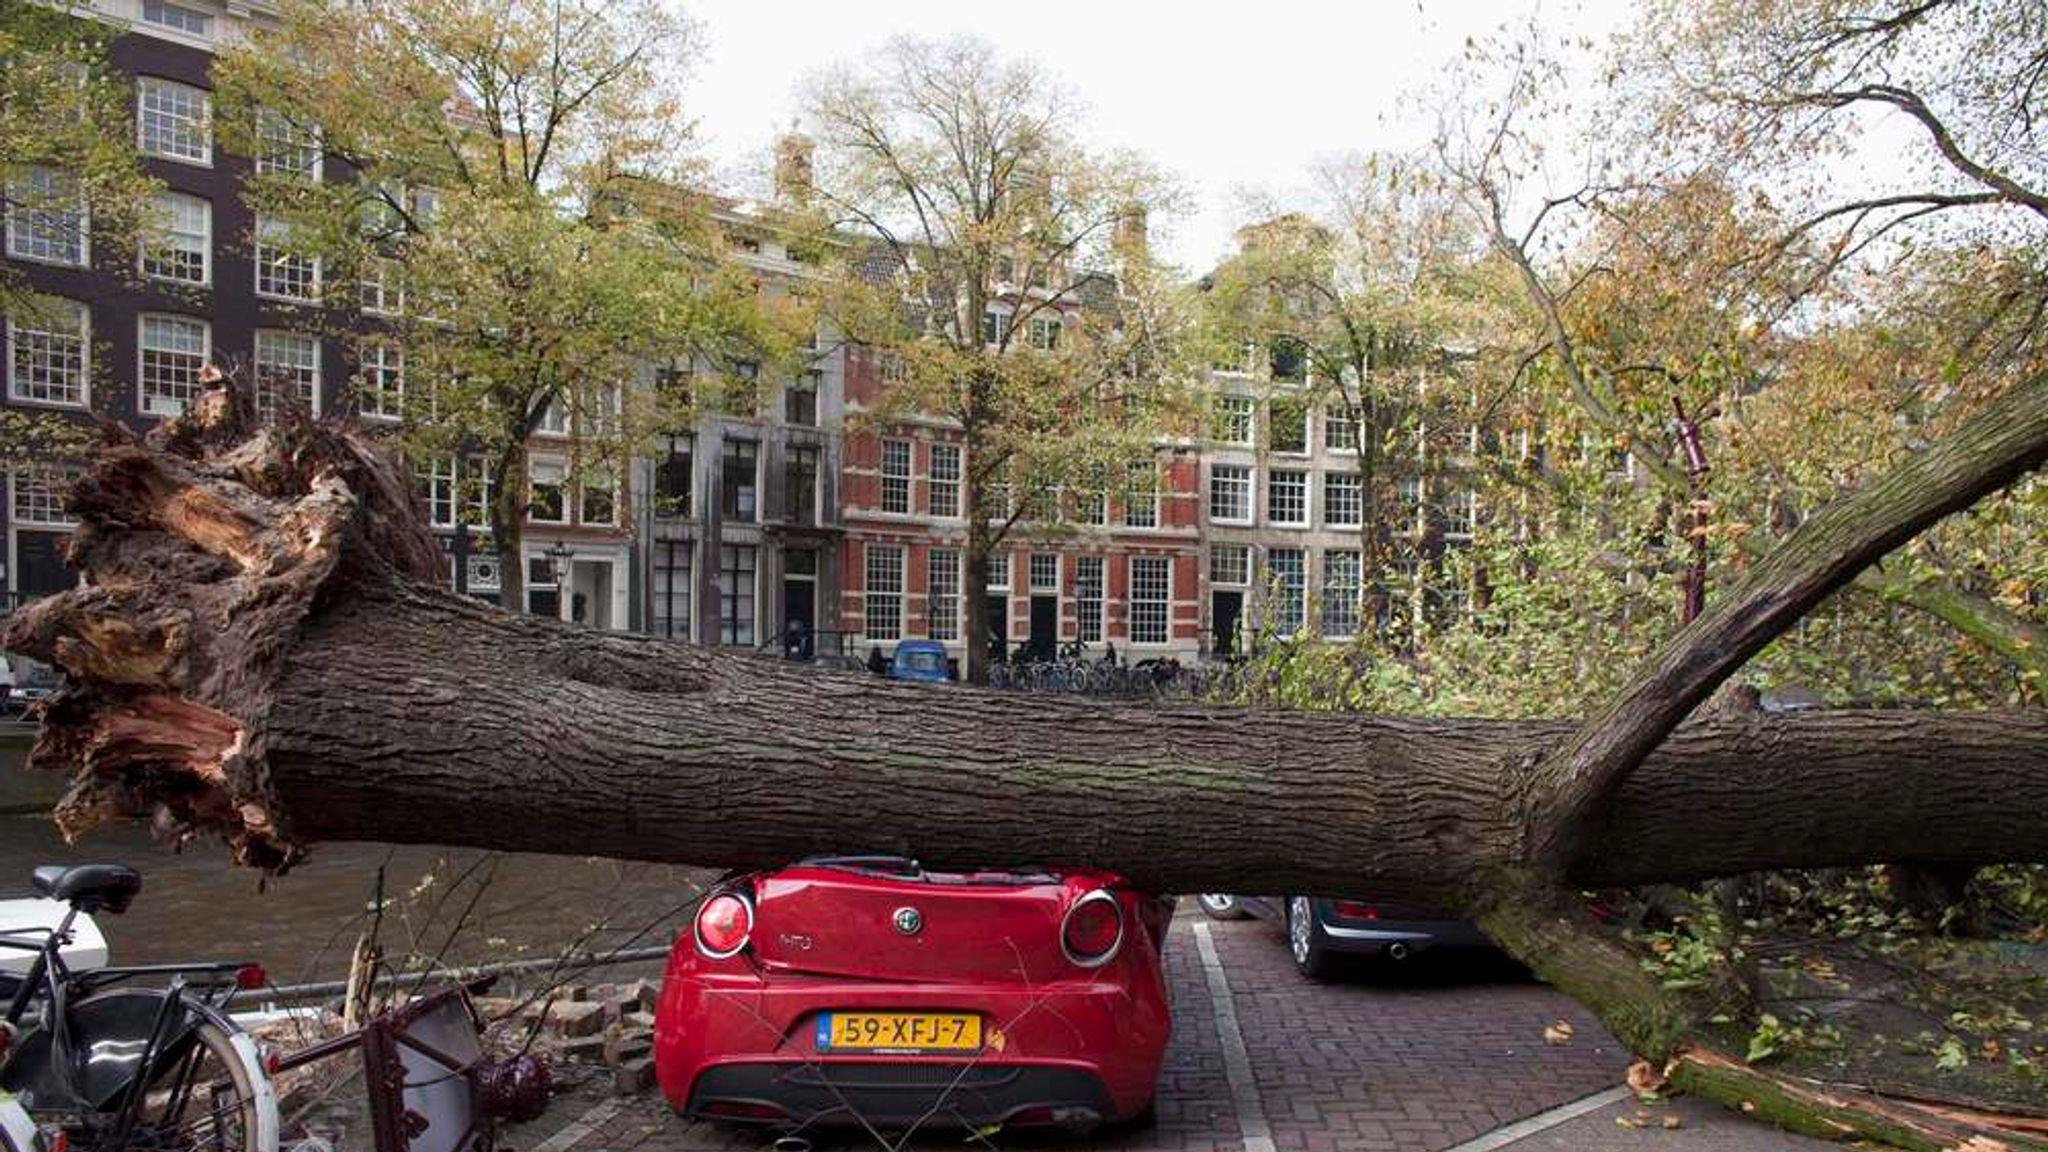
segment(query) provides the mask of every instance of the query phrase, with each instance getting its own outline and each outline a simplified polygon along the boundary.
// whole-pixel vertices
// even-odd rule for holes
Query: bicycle
[[[0,993],[9,999],[0,1025],[0,1098],[10,1097],[38,1128],[33,1142],[12,1152],[29,1152],[38,1144],[95,1152],[277,1152],[280,1120],[271,1077],[256,1043],[225,1015],[236,993],[265,983],[261,966],[223,961],[70,970],[63,955],[79,916],[123,913],[143,887],[141,874],[123,865],[35,868],[32,882],[38,894],[69,906],[55,926],[0,930],[0,948],[34,954],[25,974],[17,980],[0,972]],[[125,987],[131,980],[165,978],[161,987]],[[0,1130],[0,1146],[17,1140]]]

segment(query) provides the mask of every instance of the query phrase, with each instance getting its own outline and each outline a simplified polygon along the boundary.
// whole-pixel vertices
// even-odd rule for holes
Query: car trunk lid
[[[928,872],[907,861],[890,858],[846,858],[807,862],[756,879],[752,950],[768,969],[815,975],[901,981],[1041,982],[1080,971],[1066,961],[1059,944],[1061,916],[1087,888],[1082,880],[1030,868],[976,872]]]

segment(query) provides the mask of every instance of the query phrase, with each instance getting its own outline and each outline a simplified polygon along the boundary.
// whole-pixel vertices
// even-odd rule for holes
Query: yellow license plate
[[[883,1052],[973,1052],[982,1049],[981,1018],[971,1014],[884,1013],[834,1013],[821,1014],[817,1023],[816,1046],[819,1051],[845,1050]]]

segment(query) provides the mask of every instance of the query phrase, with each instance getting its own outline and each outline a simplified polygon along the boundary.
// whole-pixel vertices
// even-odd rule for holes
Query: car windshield
[[[937,671],[942,665],[943,657],[941,653],[925,650],[915,650],[899,655],[898,659],[906,668],[919,671]]]

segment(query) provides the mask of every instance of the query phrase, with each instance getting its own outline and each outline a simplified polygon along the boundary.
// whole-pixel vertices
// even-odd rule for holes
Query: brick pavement
[[[1277,928],[1244,921],[1211,926],[1275,1152],[1440,1152],[1502,1125],[1617,1084],[1627,1057],[1590,1017],[1563,996],[1532,982],[1430,962],[1411,966],[1413,979],[1370,978],[1319,987],[1294,973]],[[1157,1124],[1077,1142],[1054,1135],[998,1133],[991,1146],[1021,1152],[1074,1148],[1098,1152],[1239,1152],[1243,1147],[1214,1012],[1188,918],[1176,920],[1165,957],[1173,990],[1175,1035],[1161,1076]],[[542,1121],[508,1133],[504,1146],[524,1152],[763,1152],[772,1144],[769,1133],[681,1122],[652,1094],[618,1101],[593,1086],[557,1102]],[[1667,1152],[1707,1145],[1655,1142],[1680,1132],[1624,1133],[1604,1111],[1513,1145],[1520,1152],[1551,1148],[1655,1148]],[[1701,1141],[1712,1126],[1740,1126],[1758,1152],[1800,1148],[1775,1133],[1710,1110],[1688,1116],[1687,1139]],[[872,1137],[813,1133],[814,1152],[856,1152],[877,1147]],[[1540,1037],[1546,1023],[1569,1019],[1576,1032],[1571,1044],[1550,1047]],[[918,1138],[915,1148],[954,1149],[965,1146],[957,1130]],[[1616,1133],[1637,1143],[1556,1143],[1572,1131],[1605,1139]],[[599,1106],[615,1109],[586,1131],[562,1129]]]

